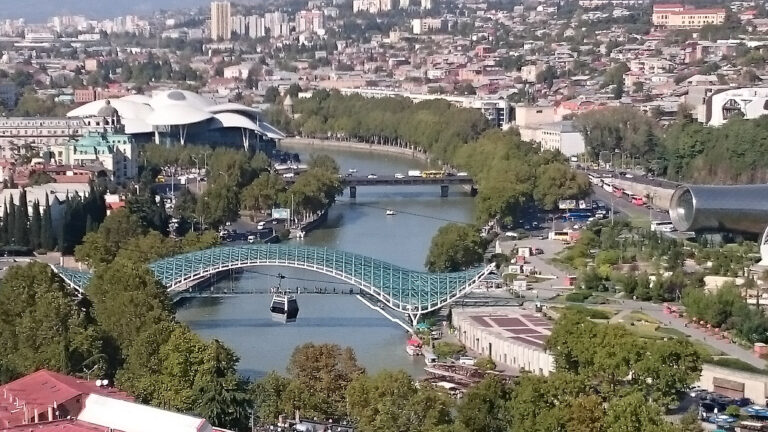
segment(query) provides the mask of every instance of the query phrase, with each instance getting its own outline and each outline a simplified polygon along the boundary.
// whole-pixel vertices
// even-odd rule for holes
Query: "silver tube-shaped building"
[[[689,185],[680,187],[673,193],[670,204],[670,217],[675,227],[681,231],[724,231],[746,233],[762,234],[768,226],[768,185],[708,186]]]

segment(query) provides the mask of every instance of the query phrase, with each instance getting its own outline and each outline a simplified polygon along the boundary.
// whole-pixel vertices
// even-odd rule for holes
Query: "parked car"
[[[537,255],[540,255],[544,253],[543,249],[539,248],[535,248],[534,252],[536,256]]]
[[[460,356],[458,360],[458,363],[464,365],[470,366],[474,366],[475,364],[475,360],[473,357],[467,356]]]
[[[377,175],[375,174],[370,174],[366,177],[369,179],[376,179],[377,177]]]

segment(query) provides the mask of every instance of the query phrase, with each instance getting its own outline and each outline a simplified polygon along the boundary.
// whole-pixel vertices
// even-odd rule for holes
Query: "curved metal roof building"
[[[183,145],[190,141],[215,142],[217,137],[230,131],[231,135],[226,139],[230,142],[235,136],[247,150],[252,139],[278,140],[286,137],[283,133],[262,120],[258,111],[252,108],[234,103],[216,104],[214,101],[193,92],[180,90],[155,91],[151,96],[143,95],[130,95],[122,98],[96,101],[88,103],[69,112],[67,117],[95,117],[106,105],[111,105],[119,114],[126,133],[132,135],[154,134],[155,143],[160,143],[162,137],[176,141]]]

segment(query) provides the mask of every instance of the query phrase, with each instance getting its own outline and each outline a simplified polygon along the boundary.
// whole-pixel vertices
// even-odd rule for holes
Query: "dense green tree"
[[[141,223],[139,218],[130,213],[128,209],[118,209],[110,214],[101,225],[98,231],[87,234],[84,238],[82,244],[75,247],[75,256],[77,260],[84,263],[93,268],[112,262],[123,245],[132,239],[145,233],[146,229]]]
[[[256,180],[242,190],[241,197],[241,205],[243,209],[253,212],[264,212],[272,208],[277,204],[280,197],[286,190],[286,186],[284,180],[277,174],[262,173]]]
[[[216,339],[207,344],[206,361],[198,372],[198,383],[196,388],[200,398],[196,411],[210,422],[218,426],[238,431],[247,431],[249,425],[251,400],[247,394],[244,381],[237,376],[236,366],[239,360],[232,350],[226,347]]]
[[[28,186],[33,186],[47,184],[57,182],[54,178],[47,173],[43,171],[34,171],[29,177]]]
[[[93,313],[107,337],[117,345],[121,350],[125,351],[150,328],[165,322],[172,321],[172,310],[166,290],[151,271],[143,265],[121,259],[97,268],[86,289],[86,293],[93,305]]]
[[[279,96],[279,91],[276,87],[272,86],[271,86],[266,89],[265,94],[263,100],[266,103],[275,103],[277,100]]]
[[[198,200],[196,214],[203,219],[204,224],[215,226],[220,226],[227,222],[236,220],[239,216],[240,198],[238,195],[238,189],[233,185],[222,182],[213,185],[209,185]]]
[[[614,401],[609,404],[606,414],[605,421],[605,432],[671,432],[675,431],[675,427],[663,419],[661,409],[656,405],[649,403],[641,393],[634,393]]]
[[[583,197],[588,194],[591,187],[588,178],[582,173],[576,172],[563,163],[551,163],[546,165],[539,167],[536,174],[536,184],[533,193],[536,202],[545,209],[550,210],[556,209],[559,200],[566,199],[577,199]]]
[[[281,414],[286,414],[283,402],[285,393],[290,383],[289,379],[280,375],[274,371],[269,373],[263,378],[255,382],[251,386],[250,391],[251,397],[254,403],[254,412],[260,423],[265,424],[271,424],[275,422]]]
[[[319,169],[325,171],[330,172],[334,174],[338,174],[340,169],[337,162],[331,156],[324,154],[312,154],[309,161],[308,166],[311,168]]]
[[[485,242],[475,227],[457,224],[449,224],[440,228],[432,240],[426,262],[426,267],[431,271],[457,271],[467,269],[482,263],[485,246]]]
[[[705,431],[698,416],[698,411],[694,405],[680,418],[680,432],[703,432]]]
[[[397,432],[430,432],[452,424],[451,409],[452,405],[448,396],[423,383],[417,387],[410,376],[403,371],[396,372],[384,371],[374,376],[360,375],[350,383],[346,393],[347,404],[350,416],[354,419],[362,432],[386,431]]]
[[[296,348],[291,357],[287,369],[291,382],[285,392],[287,404],[291,413],[295,409],[300,409],[307,415],[324,417],[328,416],[335,417],[343,415],[346,411],[346,405],[345,394],[347,387],[354,378],[364,372],[363,368],[358,364],[354,352],[349,348],[342,348],[337,345],[307,343]]]
[[[10,267],[0,283],[0,352],[0,358],[4,359],[5,373],[11,377],[45,368],[65,373],[78,373],[83,371],[86,362],[101,352],[101,339],[87,308],[76,304],[66,283],[47,265],[40,263],[32,263],[27,265]],[[105,370],[105,362],[99,358],[95,364],[88,364],[87,370],[96,367]]]
[[[457,423],[461,425],[463,430],[470,432],[506,432],[508,428],[506,416],[507,404],[511,397],[511,390],[506,384],[496,377],[490,376],[469,390],[457,408]]]
[[[592,160],[601,160],[605,163],[611,162],[611,153],[617,152],[643,159],[650,159],[654,157],[659,142],[657,126],[652,119],[634,108],[626,107],[609,107],[588,112],[577,117],[576,123],[584,137],[587,151]],[[618,153],[619,161],[622,155]],[[614,165],[619,165],[614,159]]]
[[[298,213],[303,213],[305,218],[322,211],[335,202],[337,196],[341,195],[344,190],[338,175],[324,169],[312,168],[299,176],[295,182],[281,198],[281,204],[287,207],[293,206]]]

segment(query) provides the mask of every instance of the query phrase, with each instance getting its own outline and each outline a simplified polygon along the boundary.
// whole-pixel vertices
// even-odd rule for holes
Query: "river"
[[[284,371],[291,353],[296,346],[308,342],[330,342],[354,348],[360,361],[368,370],[403,369],[416,376],[423,373],[423,359],[409,357],[404,349],[407,336],[404,329],[363,304],[354,296],[348,294],[350,286],[334,282],[333,278],[307,271],[285,268],[258,267],[232,277],[223,277],[214,288],[237,293],[256,292],[262,293],[189,300],[179,307],[177,318],[205,338],[218,338],[236,351],[241,358],[241,372],[256,379],[271,370]],[[295,244],[329,247],[367,255],[411,269],[422,270],[431,239],[440,226],[452,221],[471,222],[474,203],[468,192],[457,186],[451,189],[449,197],[440,199],[439,186],[376,187],[358,187],[356,200],[351,200],[344,194],[330,211],[328,222],[302,240],[291,240]],[[405,156],[367,151],[312,147],[312,151],[330,154],[345,172],[350,169],[358,170],[357,175],[406,173],[410,169],[425,169],[425,162]],[[300,315],[296,323],[284,324],[272,322],[268,308],[271,297],[265,292],[277,283],[277,273],[284,274],[283,287],[306,290],[326,289],[330,294],[299,294]],[[310,156],[306,148],[284,145],[281,149],[299,153],[305,162]],[[386,209],[394,209],[398,215],[385,216]],[[332,294],[334,289],[347,294]]]

